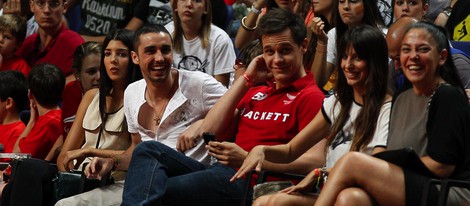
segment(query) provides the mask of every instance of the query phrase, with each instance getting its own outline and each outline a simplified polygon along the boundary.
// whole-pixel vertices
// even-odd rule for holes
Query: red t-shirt
[[[250,151],[254,146],[261,145],[269,145],[286,144],[306,126],[315,116],[321,108],[324,97],[324,95],[314,82],[313,75],[310,73],[294,82],[290,85],[276,90],[274,86],[260,86],[251,88],[243,97],[238,106],[240,113],[238,124],[238,130],[235,142],[246,151]]]
[[[66,76],[70,75],[72,72],[70,68],[72,64],[74,51],[75,51],[76,47],[83,43],[84,39],[77,33],[73,31],[68,29],[62,25],[57,35],[50,41],[46,47],[39,51],[40,39],[38,33],[33,34],[25,39],[24,43],[22,45],[18,50],[16,54],[24,58],[28,64],[32,67],[37,64],[42,63],[48,63],[53,64],[57,66],[63,71]]]
[[[30,67],[25,60],[21,57],[15,55],[13,58],[8,59],[4,59],[1,66],[0,71],[13,70],[19,71],[23,73],[26,76],[24,77],[28,77],[30,69]]]
[[[14,145],[21,134],[25,128],[25,126],[23,122],[22,121],[18,121],[10,124],[1,124],[0,127],[0,143],[3,144],[5,153],[11,153],[13,150]]]
[[[81,101],[82,97],[82,89],[79,82],[77,81],[73,81],[68,83],[65,87],[63,92],[62,103],[62,120],[63,126],[64,138],[66,137],[75,119],[75,116]]]
[[[24,138],[20,140],[19,145],[20,149],[22,153],[30,153],[32,158],[44,159],[47,155],[58,138],[63,133],[61,119],[61,110],[52,110],[41,116],[40,115],[35,124],[29,134]]]

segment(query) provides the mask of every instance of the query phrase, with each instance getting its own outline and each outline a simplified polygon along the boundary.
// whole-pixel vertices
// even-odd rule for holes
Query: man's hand
[[[265,82],[273,78],[272,74],[269,70],[263,57],[263,55],[260,55],[252,59],[245,72],[248,76],[251,81],[256,84],[256,83]]]
[[[85,175],[89,178],[97,179],[101,180],[101,178],[111,171],[114,165],[114,160],[111,158],[103,158],[95,157],[86,167],[84,171]]]
[[[244,150],[240,147],[234,143],[228,142],[222,142],[210,141],[206,146],[210,155],[217,159],[219,163],[235,168],[241,166],[244,160],[248,154],[248,152]]]
[[[37,119],[39,115],[38,109],[36,103],[33,99],[30,98],[30,117],[29,122],[34,124]]]
[[[203,121],[199,121],[195,123],[194,123],[189,127],[182,133],[179,135],[176,146],[176,149],[181,152],[184,152],[190,149],[195,147],[197,144],[198,139],[203,136],[198,135],[199,131],[198,130],[200,125]]]

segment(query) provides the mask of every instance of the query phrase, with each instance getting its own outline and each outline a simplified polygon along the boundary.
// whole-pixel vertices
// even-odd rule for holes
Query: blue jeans
[[[244,180],[239,180],[233,183],[228,180],[235,174],[236,170],[227,166],[217,163],[208,167],[191,158],[160,143],[155,141],[147,141],[141,143],[135,148],[126,178],[123,196],[123,205],[188,205],[202,205],[206,206],[215,205],[239,205],[242,197],[243,192]]]

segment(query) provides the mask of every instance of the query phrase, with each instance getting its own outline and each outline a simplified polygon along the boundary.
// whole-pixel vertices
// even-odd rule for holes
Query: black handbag
[[[56,202],[61,199],[92,190],[93,189],[104,186],[109,185],[114,183],[114,180],[109,174],[104,176],[102,180],[94,179],[88,179],[85,174],[81,171],[73,170],[69,172],[58,172],[53,180],[53,187],[54,201]]]
[[[58,172],[52,181],[53,185],[54,203],[64,198],[68,197],[85,192],[89,191],[96,188],[112,184],[114,183],[114,179],[110,175],[109,173],[100,180],[96,179],[88,179],[83,171],[77,170],[73,170],[65,172]],[[101,126],[96,145],[96,148],[98,148],[103,128]],[[86,165],[85,163],[81,168],[85,169]]]
[[[436,176],[426,167],[412,147],[407,147],[402,149],[392,150],[388,150],[372,155],[375,157],[386,161],[415,172],[422,175],[429,177],[436,178]]]
[[[80,193],[83,188],[80,188],[80,186],[82,178],[82,173],[80,172],[74,172],[70,171],[72,172],[58,172],[54,178],[53,181],[53,188],[54,200],[55,202],[63,198],[69,197]]]

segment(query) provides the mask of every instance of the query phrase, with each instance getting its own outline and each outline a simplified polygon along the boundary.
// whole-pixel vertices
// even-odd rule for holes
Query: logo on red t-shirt
[[[260,92],[256,93],[252,98],[252,100],[261,101],[267,98],[267,94]]]

